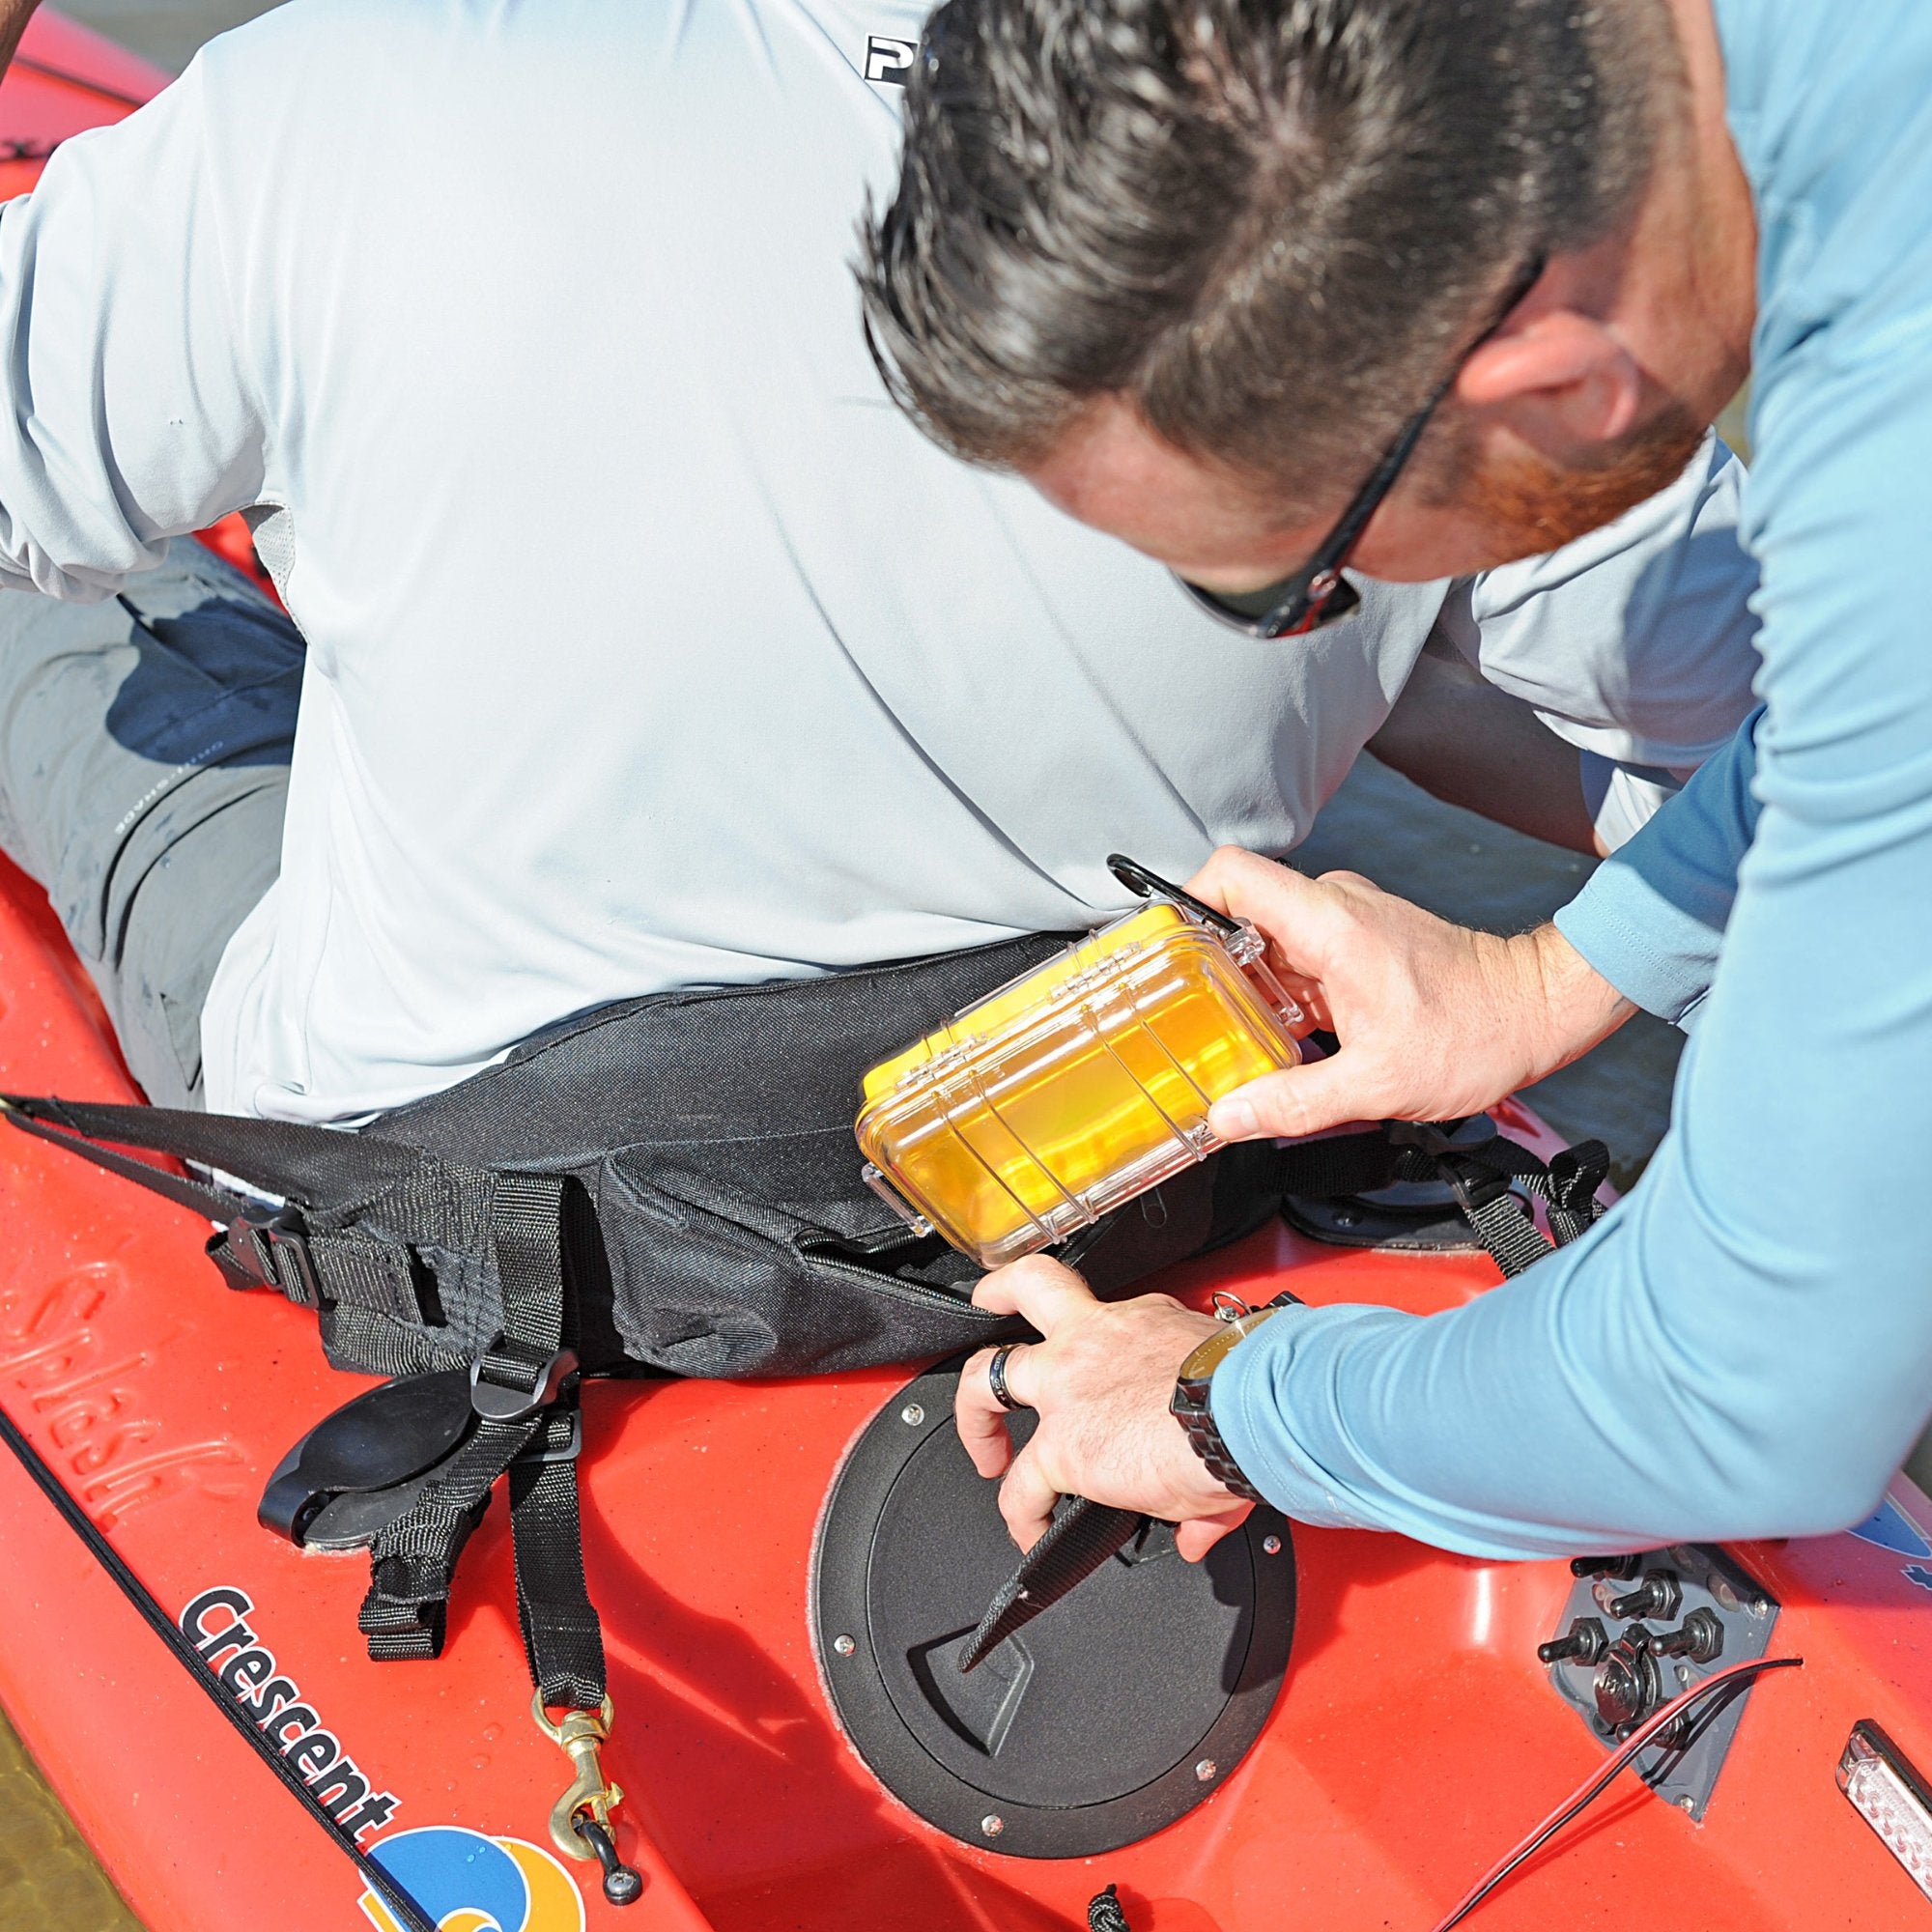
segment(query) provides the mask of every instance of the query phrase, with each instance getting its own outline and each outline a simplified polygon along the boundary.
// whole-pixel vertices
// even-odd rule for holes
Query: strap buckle
[[[1493,1121],[1488,1113],[1478,1113],[1457,1122],[1443,1122],[1390,1121],[1384,1124],[1388,1141],[1398,1147],[1411,1147],[1437,1159],[1470,1155],[1491,1144],[1498,1134]]]
[[[319,1307],[322,1299],[320,1282],[308,1245],[306,1226],[298,1210],[287,1206],[273,1209],[262,1208],[244,1209],[228,1227],[223,1237],[231,1279],[239,1275],[247,1285],[272,1288],[299,1306]]]
[[[1452,1160],[1444,1163],[1444,1176],[1462,1209],[1472,1218],[1505,1196],[1517,1199],[1513,1178],[1507,1173],[1479,1166],[1473,1162]]]
[[[485,1361],[479,1358],[470,1368],[470,1400],[473,1410],[486,1421],[508,1424],[523,1421],[552,1404],[565,1379],[579,1371],[579,1357],[574,1350],[562,1349],[543,1363],[532,1366],[533,1381],[529,1386],[485,1374]]]
[[[549,1463],[575,1462],[580,1459],[582,1439],[582,1412],[581,1407],[573,1406],[567,1410],[568,1424],[567,1439],[560,1446],[550,1443],[548,1428],[538,1430],[513,1460],[513,1464]],[[548,1420],[554,1423],[559,1416],[554,1413]]]

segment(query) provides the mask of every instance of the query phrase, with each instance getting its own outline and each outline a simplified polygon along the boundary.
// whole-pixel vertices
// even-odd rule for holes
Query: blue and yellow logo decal
[[[370,1849],[370,1856],[396,1879],[442,1932],[583,1932],[585,1918],[581,1893],[563,1867],[550,1853],[513,1837],[491,1837],[460,1826],[430,1826],[388,1835]],[[379,1932],[404,1932],[377,1893],[364,1891],[360,1909]]]

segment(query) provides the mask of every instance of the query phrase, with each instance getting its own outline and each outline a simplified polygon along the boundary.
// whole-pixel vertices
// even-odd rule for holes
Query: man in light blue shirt
[[[1213,1423],[1251,1485],[1303,1520],[1390,1527],[1470,1552],[1517,1556],[1838,1528],[1867,1511],[1932,1409],[1932,1297],[1918,1219],[1920,1121],[1932,1070],[1932,11],[1894,0],[1627,0],[1441,9],[1422,0],[1333,0],[1293,10],[952,0],[931,28],[898,199],[874,224],[867,274],[874,334],[902,400],[955,450],[1020,470],[1073,515],[1126,538],[1293,652],[1352,562],[1369,574],[1492,564],[1611,516],[1715,412],[1750,366],[1754,452],[1741,526],[1761,566],[1758,713],[1548,927],[1506,941],[1450,927],[1347,876],[1312,883],[1245,854],[1217,854],[1197,888],[1261,923],[1342,1038],[1337,1056],[1224,1100],[1215,1124],[1231,1137],[1467,1112],[1584,1051],[1640,1006],[1691,1028],[1670,1134],[1639,1187],[1579,1242],[1465,1308],[1423,1321],[1362,1305],[1281,1312],[1227,1355],[1210,1387]],[[1100,1310],[1067,1271],[1037,1261],[990,1279],[981,1297],[1027,1313],[1048,1339],[1008,1363],[1008,1385],[1043,1418],[1003,1498],[1022,1542],[1061,1489],[1188,1520],[1191,1549],[1208,1541],[1232,1505],[1164,1412],[1177,1366],[1209,1326],[1156,1297]],[[984,1472],[1005,1463],[971,1372],[961,1420]],[[969,139],[976,124],[1014,128],[997,147]]]

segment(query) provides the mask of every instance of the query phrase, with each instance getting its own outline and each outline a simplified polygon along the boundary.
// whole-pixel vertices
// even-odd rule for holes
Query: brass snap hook
[[[606,1694],[597,1713],[571,1709],[558,1723],[552,1721],[540,1688],[532,1698],[532,1716],[539,1729],[569,1755],[576,1775],[553,1808],[548,1825],[554,1844],[566,1856],[581,1861],[596,1860],[603,1868],[603,1889],[607,1900],[614,1905],[630,1904],[642,1894],[641,1874],[619,1861],[614,1844],[611,1811],[622,1800],[622,1790],[607,1780],[601,1763],[601,1747],[611,1734],[614,1719],[612,1700]]]

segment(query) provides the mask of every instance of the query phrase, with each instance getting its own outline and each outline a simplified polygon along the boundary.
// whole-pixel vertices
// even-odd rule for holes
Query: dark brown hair
[[[1020,469],[1044,456],[1091,399],[1124,396],[1160,436],[1282,494],[1362,469],[1419,403],[1527,258],[1589,243],[1637,201],[1652,162],[1661,81],[1675,56],[1661,0],[949,0],[932,17],[908,87],[902,176],[890,206],[867,211],[859,270],[872,352],[895,397],[940,442],[970,461]]]

